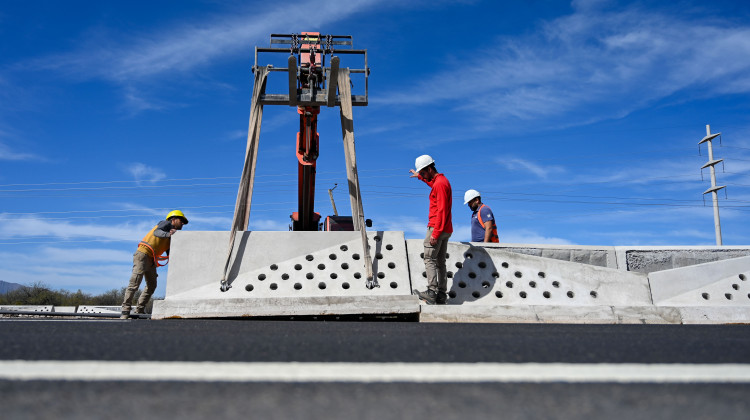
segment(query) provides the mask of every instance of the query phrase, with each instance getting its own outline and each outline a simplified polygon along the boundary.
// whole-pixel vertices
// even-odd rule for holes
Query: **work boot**
[[[130,313],[130,311],[122,311],[121,314],[120,319],[129,319]]]
[[[437,293],[430,289],[425,290],[427,291],[422,292],[415,289],[414,289],[412,293],[416,295],[420,298],[419,299],[425,302],[430,305],[432,305],[436,303],[436,301]]]
[[[444,292],[439,291],[437,294],[435,301],[436,304],[441,305],[445,305],[447,302],[447,294]]]

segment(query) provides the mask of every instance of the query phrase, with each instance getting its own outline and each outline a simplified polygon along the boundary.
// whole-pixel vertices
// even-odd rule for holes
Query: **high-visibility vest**
[[[499,243],[499,237],[497,231],[496,224],[493,220],[492,223],[492,229],[490,237],[490,242]],[[483,204],[482,205],[477,211],[477,217],[479,222],[483,229],[485,228],[481,216],[481,209],[487,205]]]
[[[171,241],[171,237],[161,238],[154,235],[154,231],[158,228],[158,224],[147,233],[139,244],[138,251],[153,257],[156,262],[162,254],[166,252],[170,247]]]

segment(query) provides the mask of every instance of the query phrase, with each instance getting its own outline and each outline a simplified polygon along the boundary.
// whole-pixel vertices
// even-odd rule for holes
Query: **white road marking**
[[[254,362],[174,362],[114,361],[40,361],[6,360],[0,362],[0,380],[69,380],[92,381],[178,381],[223,382],[397,382],[430,383],[527,382],[536,383],[561,382],[660,383],[750,383],[750,365],[742,364],[587,364],[541,363],[512,364],[508,363],[342,363]]]

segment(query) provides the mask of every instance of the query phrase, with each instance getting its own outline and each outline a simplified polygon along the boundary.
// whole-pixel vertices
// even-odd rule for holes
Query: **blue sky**
[[[748,245],[750,226],[750,3],[739,1],[524,1],[374,1],[272,2],[206,0],[173,2],[55,1],[2,2],[0,17],[0,280],[28,284],[39,280],[53,287],[95,293],[127,285],[135,245],[170,209],[181,208],[190,219],[189,230],[229,230],[243,161],[252,88],[253,47],[269,45],[269,34],[309,31],[354,36],[355,48],[368,49],[370,106],[354,109],[354,125],[365,212],[379,230],[403,230],[408,238],[422,238],[426,223],[429,188],[408,176],[418,154],[431,153],[454,187],[454,240],[469,240],[469,212],[462,200],[465,189],[477,188],[498,219],[501,242],[600,245],[713,245],[715,241],[710,195],[704,204],[702,192],[710,186],[708,171],[699,169],[708,160],[706,146],[697,151],[707,123],[723,136],[713,153],[726,164],[718,167],[718,183],[728,188],[719,195],[724,245]],[[295,109],[281,106],[265,107],[251,220],[253,230],[288,230],[290,212],[296,211]],[[325,215],[333,213],[326,190],[339,183],[334,192],[339,213],[349,213],[338,110],[322,109],[319,125],[321,142],[315,210]],[[163,296],[166,270],[161,268],[158,295]],[[362,81],[354,79],[354,92],[363,90]]]

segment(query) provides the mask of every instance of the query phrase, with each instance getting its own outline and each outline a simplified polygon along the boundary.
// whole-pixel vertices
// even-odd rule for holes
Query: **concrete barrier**
[[[366,289],[364,256],[360,234],[356,232],[238,232],[228,280],[232,287],[223,293],[220,289],[230,232],[183,232],[173,239],[165,300],[154,302],[153,318],[188,317],[241,317],[289,315],[418,313],[419,307],[417,299],[410,294],[411,288],[403,232],[368,232],[368,238],[371,250],[373,271],[381,287]]]
[[[449,299],[448,305],[507,305],[592,306],[644,306],[652,304],[646,275],[602,267],[516,253],[493,247],[484,247],[469,243],[449,242],[447,263]],[[421,240],[408,240],[407,245],[412,282],[415,288],[423,291],[427,285],[423,259],[423,244]]]

